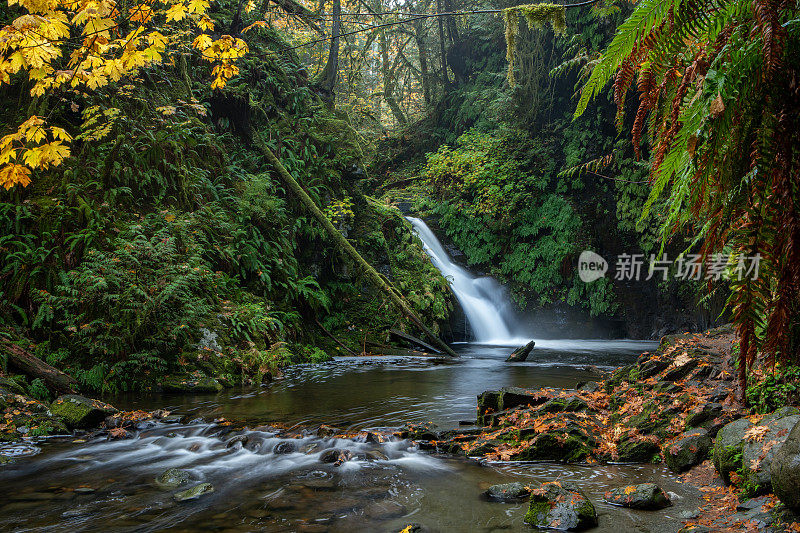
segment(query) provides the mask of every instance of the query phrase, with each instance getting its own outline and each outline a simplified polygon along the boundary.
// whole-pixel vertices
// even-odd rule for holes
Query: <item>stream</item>
[[[447,429],[474,418],[477,393],[507,385],[572,387],[579,381],[596,377],[598,368],[585,368],[588,362],[604,370],[630,361],[652,344],[627,341],[562,341],[549,348],[537,348],[529,362],[508,364],[502,361],[511,348],[466,344],[458,347],[462,357],[456,362],[442,363],[428,359],[398,358],[341,358],[325,364],[294,367],[269,387],[252,390],[230,390],[214,395],[175,396],[160,394],[115,399],[118,408],[167,408],[184,416],[187,423],[143,425],[133,439],[113,441],[102,438],[76,443],[74,439],[51,439],[38,443],[39,454],[19,457],[0,472],[0,531],[231,531],[399,531],[410,523],[421,523],[428,531],[449,532],[528,531],[522,520],[527,505],[484,502],[480,495],[491,484],[520,480],[533,483],[557,479],[577,482],[597,506],[600,523],[597,532],[677,531],[679,512],[697,507],[698,491],[681,483],[662,465],[566,465],[543,463],[489,463],[439,456],[417,450],[407,441],[375,443],[317,437],[313,430],[292,439],[280,438],[262,423],[301,424],[313,429],[322,422],[346,429],[383,429],[411,421],[432,421]],[[610,487],[652,480],[673,494],[673,507],[657,512],[631,511],[602,503],[602,493]],[[215,492],[192,502],[174,502],[170,491],[160,490],[153,479],[173,466],[189,470],[194,480],[213,483]],[[349,449],[355,458],[338,467],[320,462],[321,451],[333,447]],[[253,429],[232,431],[211,421],[222,418],[247,424]],[[246,443],[236,442],[238,434],[247,436]]]
[[[427,532],[492,532],[531,531],[522,521],[527,505],[484,501],[482,494],[490,485],[514,481],[536,483],[555,480],[576,482],[597,507],[600,532],[678,531],[680,513],[698,507],[699,491],[682,483],[662,465],[610,465],[490,462],[442,456],[418,450],[410,441],[397,439],[378,443],[364,437],[353,440],[317,436],[317,426],[325,424],[348,430],[392,430],[407,422],[434,422],[441,430],[475,424],[477,394],[510,385],[532,389],[544,387],[573,387],[580,381],[599,379],[603,372],[631,362],[643,351],[654,349],[656,343],[624,340],[538,340],[527,362],[504,363],[509,353],[533,335],[519,327],[500,287],[493,279],[476,277],[452,262],[422,220],[411,220],[433,262],[449,279],[470,323],[477,342],[453,345],[461,357],[453,360],[405,357],[344,357],[327,363],[290,367],[282,378],[263,388],[230,389],[218,394],[199,395],[137,394],[109,399],[120,409],[167,409],[182,416],[176,423],[142,423],[133,438],[125,440],[56,438],[2,447],[5,455],[16,455],[16,461],[0,469],[0,531],[135,531],[398,532],[410,524],[420,524]],[[632,511],[603,503],[602,494],[611,487],[653,481],[671,494],[674,506],[658,512]],[[175,502],[172,491],[160,489],[153,480],[168,468],[186,469],[194,483],[211,482],[215,491],[194,501]],[[348,450],[354,458],[339,465],[323,462],[325,449]],[[276,424],[291,431],[276,431]]]

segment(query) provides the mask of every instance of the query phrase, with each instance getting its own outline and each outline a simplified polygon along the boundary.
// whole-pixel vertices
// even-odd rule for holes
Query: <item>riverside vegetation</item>
[[[591,336],[661,339],[658,349],[613,372],[571,389],[507,387],[479,394],[475,428],[441,430],[430,424],[367,432],[321,427],[263,430],[288,439],[341,438],[345,447],[301,450],[335,469],[357,459],[384,461],[383,444],[400,438],[435,453],[494,462],[663,463],[703,490],[705,502],[683,520],[685,531],[799,530],[800,366],[798,359],[800,252],[797,200],[800,30],[797,1],[593,2],[563,5],[444,0],[391,2],[126,1],[9,0],[0,18],[0,444],[0,466],[18,464],[10,451],[65,435],[120,442],[182,418],[164,410],[116,409],[150,392],[211,394],[235,387],[266,387],[294,363],[323,363],[335,356],[450,351],[444,342],[469,338],[447,279],[431,264],[403,212],[427,219],[467,265],[504,283],[523,321],[552,337],[576,328]],[[635,283],[606,276],[593,283],[581,282],[575,265],[581,250],[595,250],[608,259],[624,253],[707,262],[718,254],[760,257],[758,278],[737,277],[735,261],[713,280],[645,275]],[[530,503],[524,521],[531,526],[576,530],[604,524],[581,486],[555,481],[488,488],[486,499]],[[653,483],[609,487],[603,501],[645,513],[664,512],[672,496]],[[191,475],[178,469],[162,479],[178,502],[209,499],[215,485],[186,486]],[[406,508],[392,507],[379,520],[402,517]],[[237,422],[219,419],[216,428],[241,429]],[[225,445],[242,450],[247,436]]]

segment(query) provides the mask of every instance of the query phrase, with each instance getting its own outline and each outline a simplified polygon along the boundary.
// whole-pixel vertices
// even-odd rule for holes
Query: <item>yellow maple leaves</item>
[[[70,153],[69,147],[65,144],[73,139],[64,129],[57,127],[47,127],[43,118],[34,115],[18,127],[17,132],[3,136],[0,141],[0,185],[8,190],[18,184],[24,187],[29,184],[32,169],[39,168],[46,169],[60,164]]]
[[[113,0],[7,0],[9,7],[18,6],[26,11],[0,30],[0,85],[12,82],[13,76],[26,75],[31,82],[31,96],[42,96],[56,89],[77,90],[94,90],[136,75],[138,70],[149,65],[161,63],[169,55],[168,47],[180,48],[190,27],[200,32],[211,32],[215,25],[207,13],[211,0],[133,0],[123,3]],[[56,166],[69,156],[69,135],[62,129],[47,126],[41,117],[32,117],[15,132],[4,137],[0,155],[0,184],[8,189],[18,184],[26,186],[33,170]],[[200,52],[204,60],[212,63],[213,89],[221,88],[240,71],[233,63],[248,52],[248,47],[242,39],[224,35],[215,40],[206,33],[200,33],[192,42],[192,47]]]

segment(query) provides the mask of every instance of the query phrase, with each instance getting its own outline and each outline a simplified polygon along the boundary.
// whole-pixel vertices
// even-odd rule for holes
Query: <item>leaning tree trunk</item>
[[[441,57],[442,77],[445,85],[448,89],[451,84],[449,79],[444,31],[444,24],[442,15],[437,17],[439,40]],[[442,13],[441,0],[437,0],[437,13]]]
[[[413,322],[431,341],[434,345],[450,356],[457,357],[456,353],[423,323],[419,317],[391,284],[372,267],[334,226],[295,179],[291,175],[274,153],[264,142],[258,132],[253,132],[253,139],[258,147],[278,173],[281,179],[324,228],[327,233],[344,253],[357,263],[370,282],[378,289],[382,291],[399,311]]]
[[[423,89],[424,102],[429,108],[432,104],[432,96],[430,74],[428,70],[428,57],[423,33],[424,29],[423,22],[419,21],[414,24],[414,31],[418,52],[420,64],[420,72],[421,82]]]
[[[332,105],[335,99],[335,89],[338,77],[339,63],[339,44],[341,29],[341,4],[340,0],[334,0],[331,42],[328,59],[322,72],[315,83],[322,93],[325,100]]]
[[[41,379],[50,388],[59,393],[75,393],[77,389],[77,381],[72,377],[51,366],[27,351],[14,344],[7,341],[0,341],[0,351],[6,355],[9,365],[29,377]]]

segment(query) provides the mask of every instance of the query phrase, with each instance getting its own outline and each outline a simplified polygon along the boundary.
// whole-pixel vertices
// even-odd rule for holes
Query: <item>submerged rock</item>
[[[591,502],[576,486],[557,482],[547,482],[531,492],[529,508],[524,519],[526,523],[535,527],[575,531],[579,531],[597,526],[597,516],[595,508]]]
[[[409,438],[413,440],[436,440],[440,437],[436,431],[437,425],[430,422],[423,423],[406,423],[400,433],[401,438]]]
[[[207,494],[214,492],[213,484],[208,483],[202,483],[195,486],[175,494],[172,497],[177,501],[188,501],[197,499]]]
[[[171,490],[179,487],[188,484],[191,479],[189,472],[185,470],[174,468],[172,468],[167,470],[157,477],[155,480],[156,485],[165,490]]]
[[[776,496],[789,508],[796,513],[800,513],[800,422],[797,422],[789,433],[785,441],[776,452],[771,462],[770,469],[772,489]]]
[[[535,342],[532,340],[525,345],[518,348],[511,353],[505,361],[508,362],[524,362],[528,357],[535,345]]]
[[[701,428],[696,428],[683,433],[678,437],[676,441],[666,447],[663,452],[664,458],[667,465],[673,472],[680,473],[702,462],[706,458],[711,447],[711,439],[706,430]]]
[[[201,377],[177,376],[166,376],[162,383],[162,389],[167,392],[196,393],[213,393],[223,391],[223,385],[217,380],[213,378],[205,376]]]
[[[320,456],[320,462],[330,464],[331,462],[334,466],[338,466],[351,459],[353,454],[349,450],[333,448],[322,452]]]
[[[659,487],[653,483],[643,483],[645,484],[632,485],[618,488],[608,491],[604,495],[605,501],[614,505],[642,510],[657,510],[670,506],[671,502],[667,494]]]
[[[489,501],[506,502],[517,502],[522,501],[529,497],[530,491],[528,487],[522,483],[518,482],[513,482],[511,483],[499,484],[491,486],[484,494]]]
[[[77,428],[84,429],[94,427],[100,424],[105,418],[118,412],[118,410],[111,405],[100,401],[87,398],[77,395],[62,395],[54,401],[50,406],[50,410],[52,414],[59,417],[71,428]]]

